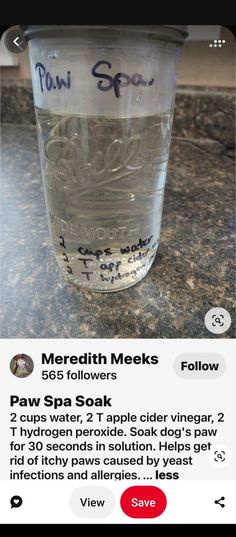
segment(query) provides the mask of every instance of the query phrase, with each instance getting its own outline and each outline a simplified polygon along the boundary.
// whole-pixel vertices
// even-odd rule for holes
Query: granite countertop
[[[7,338],[42,337],[73,338],[192,338],[235,337],[234,320],[227,333],[217,336],[208,332],[204,325],[204,315],[211,307],[220,306],[226,308],[234,318],[234,289],[233,266],[234,245],[233,226],[234,204],[234,166],[230,155],[220,149],[220,143],[180,137],[173,138],[165,197],[160,247],[152,268],[144,280],[129,289],[117,293],[101,294],[80,290],[65,280],[57,265],[49,237],[35,126],[31,125],[5,125],[2,130],[3,151],[2,173],[3,179],[2,272],[2,313],[1,336]]]

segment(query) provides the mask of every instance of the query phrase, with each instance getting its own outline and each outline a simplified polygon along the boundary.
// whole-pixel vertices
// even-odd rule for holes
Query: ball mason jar
[[[143,279],[152,265],[159,243],[164,192],[170,145],[175,93],[176,70],[179,48],[187,35],[185,26],[40,26],[30,25],[24,30],[28,39],[40,156],[50,232],[58,264],[65,275],[79,287],[101,292],[111,292],[128,288]]]

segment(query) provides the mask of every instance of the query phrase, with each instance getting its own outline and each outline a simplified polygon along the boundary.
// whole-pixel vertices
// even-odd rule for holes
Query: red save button
[[[125,490],[122,495],[120,501],[123,512],[128,516],[132,518],[154,518],[159,516],[163,513],[165,509],[167,504],[167,500],[164,492],[160,489],[154,486],[134,486]]]

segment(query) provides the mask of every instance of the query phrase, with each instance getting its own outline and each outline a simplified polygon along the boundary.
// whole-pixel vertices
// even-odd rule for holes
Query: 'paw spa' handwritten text
[[[98,89],[105,92],[110,91],[113,87],[116,98],[117,97],[118,99],[121,95],[120,88],[129,86],[130,84],[134,86],[140,86],[138,85],[147,86],[152,86],[154,83],[154,79],[147,81],[143,78],[143,75],[139,73],[135,73],[130,76],[127,74],[120,72],[116,73],[114,77],[107,74],[103,73],[97,71],[98,67],[103,66],[107,66],[110,70],[112,66],[110,62],[106,61],[98,61],[93,67],[91,71],[94,77],[100,78],[100,79],[97,85]],[[104,86],[104,80],[109,81]]]
[[[70,89],[71,85],[71,72],[67,71],[66,79],[62,78],[57,75],[53,77],[50,73],[50,72],[46,70],[45,66],[41,63],[39,62],[35,64],[35,69],[39,76],[40,87],[42,94],[45,90],[49,91],[54,90],[61,90],[63,87],[67,89]]]

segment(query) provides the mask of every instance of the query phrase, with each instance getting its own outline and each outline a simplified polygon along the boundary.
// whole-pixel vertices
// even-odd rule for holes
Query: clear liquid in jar
[[[171,113],[126,118],[118,117],[95,117],[53,114],[46,110],[37,108],[36,113],[46,201],[49,218],[51,235],[58,264],[66,276],[79,287],[101,292],[109,292],[121,290],[135,284],[145,276],[152,265],[158,246],[161,223],[163,199],[170,141],[172,117]]]

